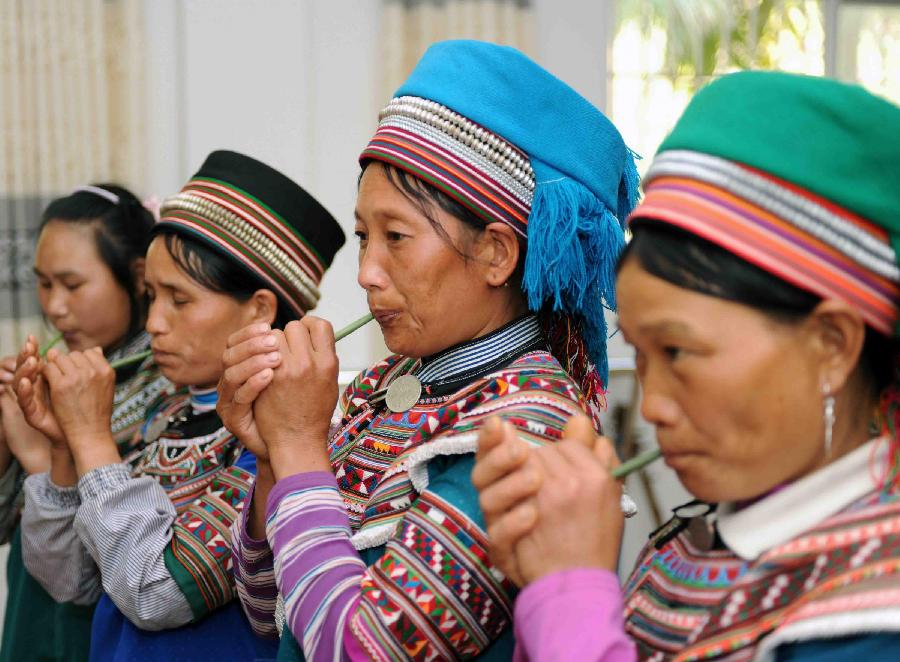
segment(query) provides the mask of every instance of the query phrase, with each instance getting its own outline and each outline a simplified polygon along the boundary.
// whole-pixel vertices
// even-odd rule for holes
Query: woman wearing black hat
[[[23,523],[23,542],[28,569],[56,599],[88,603],[100,599],[94,618],[91,648],[93,659],[175,658],[190,659],[258,657],[273,653],[268,644],[254,637],[234,598],[229,527],[239,511],[255,471],[255,460],[223,426],[214,409],[226,338],[244,325],[281,326],[312,308],[318,299],[318,282],[345,238],[333,217],[295,183],[262,163],[233,152],[214,152],[180,193],[164,203],[147,256],[146,283],[151,302],[147,323],[155,361],[170,380],[186,389],[149,407],[133,452],[122,463],[109,436],[109,403],[114,371],[97,350],[49,355],[37,381],[38,360],[31,356],[20,369],[18,397],[30,421],[54,440],[51,472],[28,478]]]

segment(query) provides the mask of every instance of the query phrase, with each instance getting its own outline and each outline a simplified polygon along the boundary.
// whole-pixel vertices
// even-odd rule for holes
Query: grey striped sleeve
[[[150,477],[132,478],[127,467],[122,463],[98,468],[84,475],[77,486],[82,501],[73,526],[100,568],[103,588],[123,614],[136,626],[145,630],[159,630],[178,627],[190,623],[194,618],[187,600],[165,566],[164,553],[172,538],[172,525],[176,518],[176,510],[162,487]]]
[[[22,482],[24,481],[24,472],[16,459],[11,457],[9,465],[0,479],[0,544],[8,542],[14,529],[21,506],[20,498]]]
[[[21,521],[23,558],[29,572],[57,602],[73,602],[80,605],[94,604],[102,592],[98,568],[73,528],[73,524],[80,502],[76,488],[61,488],[52,483],[47,472],[29,476],[24,483],[25,498]]]

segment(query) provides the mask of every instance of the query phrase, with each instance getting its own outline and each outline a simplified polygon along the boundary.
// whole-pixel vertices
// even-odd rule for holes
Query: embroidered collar
[[[191,412],[196,415],[215,410],[218,398],[217,387],[202,389],[191,386],[189,389]]]
[[[498,368],[512,360],[524,351],[544,341],[539,323],[535,316],[527,315],[511,322],[487,335],[451,347],[435,355],[424,358],[414,374],[426,385],[438,385],[469,380]]]
[[[874,439],[834,462],[739,510],[731,503],[720,503],[717,512],[717,529],[724,543],[737,555],[746,560],[754,560],[765,552],[798,536],[867,494],[877,487],[873,467],[882,467],[890,446],[885,439]]]

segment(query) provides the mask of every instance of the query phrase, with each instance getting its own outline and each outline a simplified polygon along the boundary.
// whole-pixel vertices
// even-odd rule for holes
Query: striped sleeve
[[[99,571],[87,549],[72,526],[81,502],[77,489],[57,487],[50,479],[48,472],[30,476],[25,480],[24,491],[25,497],[21,523],[23,560],[28,571],[56,602],[73,602],[80,605],[90,605],[97,601],[102,591]]]
[[[274,558],[267,539],[258,540],[249,535],[247,517],[253,495],[252,487],[241,514],[232,526],[234,580],[238,596],[252,628],[257,635],[268,638],[277,637],[278,633],[275,623],[275,613],[278,593],[274,573]]]
[[[99,467],[86,474],[79,480],[78,489],[82,502],[74,521],[74,528],[99,567],[104,590],[123,614],[138,627],[145,630],[157,630],[178,627],[192,621],[192,612],[187,600],[165,566],[164,554],[172,538],[172,526],[176,518],[175,508],[162,487],[150,477],[133,478],[124,463]]]
[[[381,557],[367,568],[350,542],[350,525],[332,475],[323,473],[302,474],[280,481],[270,494],[267,535],[274,549],[276,578],[284,598],[287,623],[308,659],[451,659],[474,656],[488,648],[511,622],[512,588],[490,564],[482,523],[471,518],[473,507],[477,513],[477,496],[469,480],[471,455],[453,459],[449,465],[411,505]]]

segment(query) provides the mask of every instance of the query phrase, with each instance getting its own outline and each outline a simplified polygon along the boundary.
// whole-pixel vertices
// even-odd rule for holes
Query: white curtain
[[[132,188],[143,182],[144,86],[142,11],[140,0],[0,0],[0,356],[14,352],[29,332],[42,332],[34,291],[32,265],[35,234],[41,211],[48,201],[90,181],[116,181]]]
[[[532,57],[535,46],[533,14],[530,0],[383,0],[381,33],[383,72],[380,98],[386,103],[396,89],[405,79],[428,46],[436,41],[459,38],[478,39],[516,47]]]

